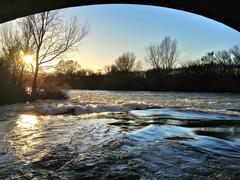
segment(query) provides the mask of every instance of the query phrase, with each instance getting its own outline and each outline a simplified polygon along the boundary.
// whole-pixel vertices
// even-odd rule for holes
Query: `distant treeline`
[[[240,66],[231,67],[230,71],[226,72],[223,74],[219,74],[219,65],[215,64],[204,64],[206,65],[197,64],[195,65],[190,65],[190,66],[166,71],[164,70],[150,70],[138,72],[110,72],[104,75],[93,73],[89,75],[80,74],[76,73],[66,76],[59,74],[57,75],[58,83],[60,84],[64,83],[70,85],[68,86],[74,89],[80,89],[103,90],[135,90],[158,91],[166,91],[207,92],[225,92],[240,93]],[[53,78],[48,76],[49,80]],[[234,72],[238,71],[238,73]]]
[[[146,60],[152,68],[143,71],[139,62],[135,62],[136,56],[132,53],[125,53],[121,56],[117,58],[114,64],[104,68],[104,73],[96,73],[86,70],[77,70],[79,67],[75,61],[61,61],[58,66],[59,71],[55,74],[47,77],[45,82],[56,82],[59,86],[64,84],[74,89],[108,90],[128,90],[165,91],[206,92],[223,92],[240,93],[240,46],[235,46],[227,50],[215,52],[210,52],[198,60],[185,62],[178,67],[174,67],[174,65],[177,61],[176,46],[175,48],[176,42],[166,38],[160,45],[149,45]],[[163,43],[166,47],[161,47]],[[170,41],[166,43],[165,41]]]

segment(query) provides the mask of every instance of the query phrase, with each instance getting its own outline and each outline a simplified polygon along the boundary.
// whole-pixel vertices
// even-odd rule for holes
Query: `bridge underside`
[[[110,4],[117,3],[152,5],[182,10],[190,12],[204,16],[225,24],[239,31],[240,31],[240,3],[236,0],[174,0],[122,0],[0,0],[0,23],[4,23],[4,22],[28,15],[50,10],[69,7],[80,6],[84,5],[105,4]]]

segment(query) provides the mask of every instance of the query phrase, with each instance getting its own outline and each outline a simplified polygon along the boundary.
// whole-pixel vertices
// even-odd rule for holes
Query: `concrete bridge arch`
[[[204,16],[222,23],[231,27],[240,32],[240,4],[239,0],[0,0],[0,23],[2,23],[21,17],[45,11],[63,8],[79,6],[87,5],[104,4],[113,4],[117,3],[126,4],[134,4],[151,5],[171,8],[185,11],[193,13]]]

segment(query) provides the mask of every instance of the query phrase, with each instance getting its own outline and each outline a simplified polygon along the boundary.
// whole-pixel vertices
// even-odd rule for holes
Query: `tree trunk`
[[[19,79],[17,85],[18,88],[21,88],[22,86],[22,81],[23,77],[24,67],[22,67]]]
[[[38,64],[39,60],[39,47],[37,48],[36,57],[36,65],[33,79],[32,84],[31,99],[34,100],[36,98],[37,88],[38,72],[39,70],[39,62]]]
[[[31,97],[33,100],[36,96],[37,90],[37,86],[38,72],[38,67],[36,67],[36,68],[33,79],[32,84],[32,88]]]

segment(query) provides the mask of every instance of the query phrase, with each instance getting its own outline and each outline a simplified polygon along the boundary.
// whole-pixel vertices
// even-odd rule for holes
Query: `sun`
[[[31,64],[33,61],[33,56],[29,54],[26,55],[25,54],[23,59],[26,64]]]

